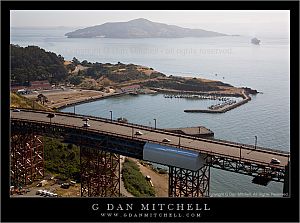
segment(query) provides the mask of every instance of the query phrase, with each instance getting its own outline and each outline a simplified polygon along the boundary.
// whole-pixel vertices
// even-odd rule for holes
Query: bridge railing
[[[118,137],[142,142],[147,142],[159,144],[165,146],[167,145],[163,143],[162,142],[153,140],[145,139],[140,138],[126,135],[120,134],[113,132],[109,132],[101,130],[92,129],[92,128],[81,127],[73,125],[69,125],[56,123],[52,123],[41,121],[37,121],[33,120],[29,121],[26,119],[16,118],[12,118],[13,121],[18,121],[30,123],[34,123],[42,125],[53,126],[67,128],[71,128],[77,130],[79,130],[85,132],[90,132],[107,135],[114,137]],[[284,169],[284,167],[276,165],[273,165],[267,162],[260,161],[249,159],[243,157],[239,157],[233,156],[227,154],[210,151],[201,149],[202,148],[196,149],[172,143],[167,144],[178,148],[182,148],[195,151],[200,152],[207,155],[214,156],[219,156],[224,157],[238,161],[248,162],[254,164],[266,166],[279,169]],[[242,150],[243,152],[243,148],[239,148]]]
[[[179,137],[188,138],[194,140],[206,142],[210,143],[214,143],[227,146],[236,147],[250,150],[257,151],[259,150],[267,153],[279,155],[278,154],[285,156],[289,156],[289,152],[276,149],[267,148],[258,146],[256,146],[234,142],[218,139],[206,139],[188,135],[184,135],[172,132],[167,131],[162,129],[156,128],[150,126],[146,126],[134,123],[126,123],[120,122],[116,120],[112,120],[107,118],[91,116],[92,115],[86,115],[76,114],[75,116],[84,118],[88,117],[92,120],[97,120],[108,123],[113,123],[119,125],[130,127],[137,127],[142,130],[150,131]],[[60,112],[54,112],[64,116],[74,117],[74,113],[68,112],[62,112],[58,111]],[[22,109],[25,111],[32,111],[40,113],[48,113],[50,112],[41,111],[30,109]]]

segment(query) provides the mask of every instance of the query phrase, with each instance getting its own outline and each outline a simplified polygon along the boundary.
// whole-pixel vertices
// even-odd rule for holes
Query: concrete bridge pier
[[[20,185],[26,185],[31,184],[35,180],[44,178],[44,147],[42,137],[36,135],[32,133],[27,133],[25,134],[20,133],[16,134],[11,134],[11,144],[10,153],[11,157],[10,161],[11,171],[11,185],[17,186]]]
[[[120,197],[120,155],[118,155],[98,149],[90,148],[81,146],[80,149],[81,180],[81,197]]]
[[[204,165],[203,167],[196,171],[186,169],[177,167],[169,167],[169,197],[208,197],[209,195],[210,170],[210,168],[208,165]]]

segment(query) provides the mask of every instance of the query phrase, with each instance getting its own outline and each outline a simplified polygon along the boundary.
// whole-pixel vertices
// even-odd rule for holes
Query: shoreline
[[[45,96],[49,98],[49,102],[44,104],[49,108],[55,110],[60,110],[69,107],[100,100],[105,99],[112,97],[119,97],[130,94],[130,92],[116,92],[115,90],[111,89],[107,92],[93,90],[75,89],[70,89],[68,90],[58,91],[54,93],[52,92],[43,91],[39,92],[46,95]],[[144,88],[142,92],[133,92],[136,94],[147,94],[151,95],[164,93],[181,94],[188,94],[199,95],[209,97],[239,97],[243,98],[243,100],[233,104],[223,106],[219,108],[213,110],[209,109],[187,109],[183,112],[192,113],[223,113],[233,109],[242,105],[246,103],[252,99],[248,94],[252,94],[247,89],[237,88],[227,89],[223,89],[220,91],[207,92],[193,91],[186,91],[170,89],[166,89],[149,87],[150,88]],[[28,98],[34,98],[36,95],[28,95]]]
[[[97,96],[84,99],[83,99],[73,102],[65,103],[67,104],[59,106],[55,106],[51,107],[54,108],[58,110],[63,109],[69,107],[75,106],[77,105],[86,103],[100,100],[112,97],[118,97],[126,94],[124,93],[112,93],[112,94]]]

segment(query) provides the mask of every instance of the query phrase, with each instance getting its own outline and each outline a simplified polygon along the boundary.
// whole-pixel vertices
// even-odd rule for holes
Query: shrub
[[[126,158],[122,169],[122,176],[124,183],[124,185],[128,192],[137,197],[153,197],[155,196],[155,192],[153,188],[151,187],[149,183],[142,174],[139,169],[139,168],[136,163]]]

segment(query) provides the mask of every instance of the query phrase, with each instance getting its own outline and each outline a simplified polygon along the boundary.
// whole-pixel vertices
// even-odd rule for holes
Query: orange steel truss
[[[208,197],[209,195],[210,168],[210,167],[206,165],[197,171],[194,171],[177,167],[169,167],[169,197]]]
[[[94,149],[85,147],[81,147],[80,150],[81,174],[81,197],[120,197],[120,155],[104,151],[98,149]]]
[[[30,184],[35,180],[44,178],[44,148],[42,140],[42,137],[32,134],[13,134],[11,137],[11,149],[10,153],[11,157],[10,161],[11,171],[11,185],[16,186],[26,185]]]

